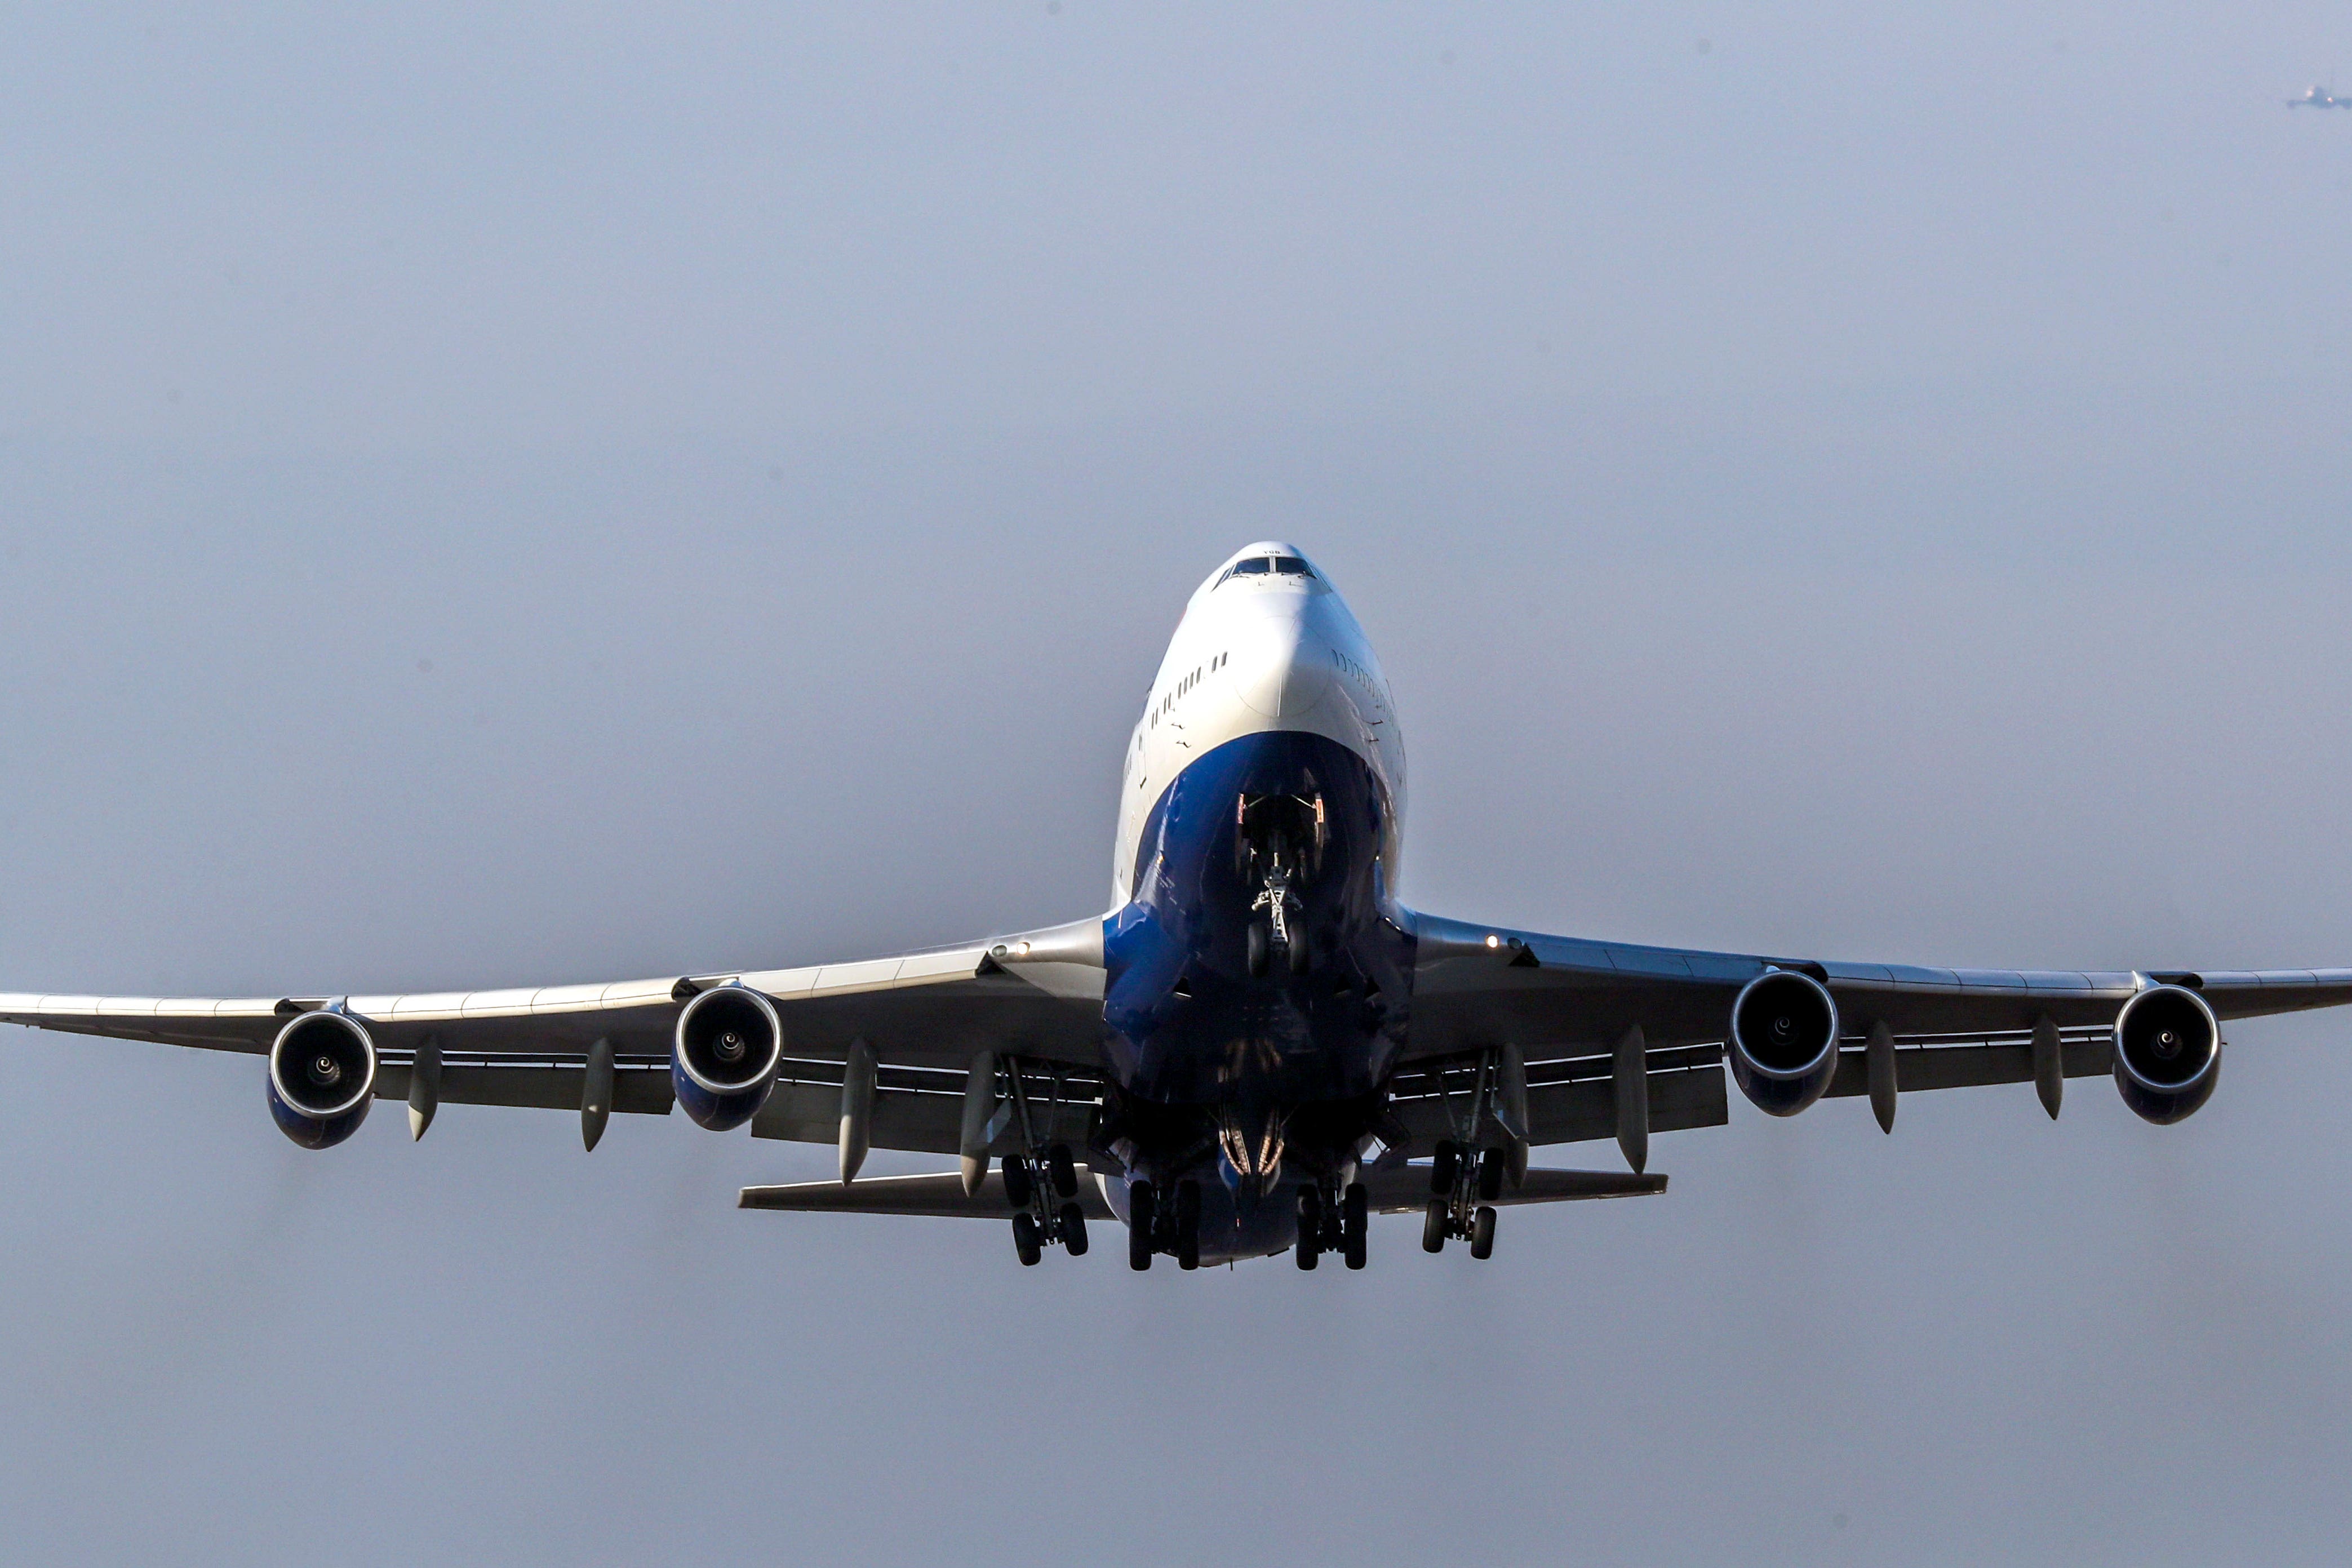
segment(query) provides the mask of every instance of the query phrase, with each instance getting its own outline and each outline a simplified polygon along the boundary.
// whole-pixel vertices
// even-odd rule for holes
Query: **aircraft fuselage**
[[[1291,1193],[1301,1180],[1347,1177],[1379,1121],[1382,1096],[1409,1023],[1413,948],[1393,901],[1404,789],[1403,750],[1388,688],[1363,632],[1341,600],[1294,549],[1262,543],[1230,559],[1191,600],[1128,749],[1110,918],[1105,932],[1106,1059],[1112,1084],[1101,1141],[1162,1191],[1189,1176],[1203,1187],[1203,1258],[1277,1251],[1292,1239]]]

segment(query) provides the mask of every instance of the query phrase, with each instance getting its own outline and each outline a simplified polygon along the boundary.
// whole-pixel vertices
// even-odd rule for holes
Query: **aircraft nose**
[[[1244,623],[1229,669],[1237,696],[1254,712],[1271,720],[1288,721],[1302,717],[1321,700],[1328,687],[1332,666],[1329,647],[1297,615],[1282,614]]]

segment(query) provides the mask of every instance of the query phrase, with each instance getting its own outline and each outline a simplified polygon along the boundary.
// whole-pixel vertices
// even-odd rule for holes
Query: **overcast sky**
[[[1290,538],[1332,574],[1382,650],[1414,766],[1402,894],[1429,911],[1593,936],[1904,962],[2088,967],[2351,964],[2352,114],[2283,107],[2352,56],[2340,5],[1011,6],[0,9],[0,988],[273,995],[546,983],[861,956],[1088,915],[1105,899],[1118,751],[1185,596],[1241,543]],[[825,1175],[832,1152],[622,1117],[591,1157],[566,1113],[450,1107],[414,1147],[396,1105],[323,1155],[270,1128],[256,1060],[0,1030],[0,1531],[12,1561],[634,1562],[750,1555],[878,1563],[2336,1561],[2352,1511],[2352,1019],[2236,1024],[2218,1096],[2193,1122],[2157,1130],[2082,1080],[2053,1127],[2024,1085],[1910,1098],[1887,1139],[1858,1100],[1655,1140],[1668,1197],[1507,1215],[1494,1261],[1421,1255],[1411,1221],[1378,1222],[1370,1270],[1127,1271],[1114,1248],[1022,1270],[999,1225],[739,1213],[739,1185]]]

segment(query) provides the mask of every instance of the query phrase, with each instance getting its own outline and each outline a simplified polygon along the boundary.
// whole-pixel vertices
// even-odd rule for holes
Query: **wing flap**
[[[1517,1187],[1507,1184],[1493,1202],[1497,1207],[1664,1194],[1669,1180],[1664,1174],[1637,1175],[1625,1172],[1552,1169],[1529,1168]],[[1431,1198],[1429,1166],[1409,1163],[1363,1173],[1370,1208],[1382,1214],[1419,1213],[1424,1210]]]
[[[999,1173],[991,1172],[975,1194],[966,1196],[960,1174],[864,1178],[852,1183],[823,1182],[743,1187],[739,1197],[740,1207],[787,1211],[1007,1219],[1014,1213]],[[1090,1220],[1112,1220],[1115,1217],[1090,1173],[1083,1173],[1076,1200]]]

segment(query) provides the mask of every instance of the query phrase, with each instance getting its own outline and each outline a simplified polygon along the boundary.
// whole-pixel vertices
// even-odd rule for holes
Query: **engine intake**
[[[274,1122],[296,1144],[314,1149],[338,1145],[359,1128],[372,1105],[378,1059],[369,1033],[357,1019],[337,1011],[311,1011],[294,1018],[278,1033],[268,1056],[268,1103]]]
[[[1775,1115],[1793,1115],[1810,1106],[1826,1092],[1835,1072],[1838,1054],[1838,1019],[1835,1004],[1827,988],[1805,973],[1775,969],[1752,979],[1739,992],[1733,1006],[1728,1041],[1731,1073],[1743,1094],[1759,1109]]]
[[[2216,1086],[2221,1042],[2218,1020],[2209,1005],[2195,991],[2180,986],[2161,985],[2139,992],[2125,1004],[2116,1019],[2114,1041],[2114,1074],[2124,1101],[2132,1111],[2151,1123],[2165,1124],[2183,1120],[2205,1104]]]
[[[686,1005],[677,1020],[671,1062],[673,1085],[678,1103],[698,1124],[714,1131],[730,1130],[750,1120],[766,1101],[782,1059],[782,1040],[780,1020],[770,999],[761,993],[735,983],[704,991]]]

